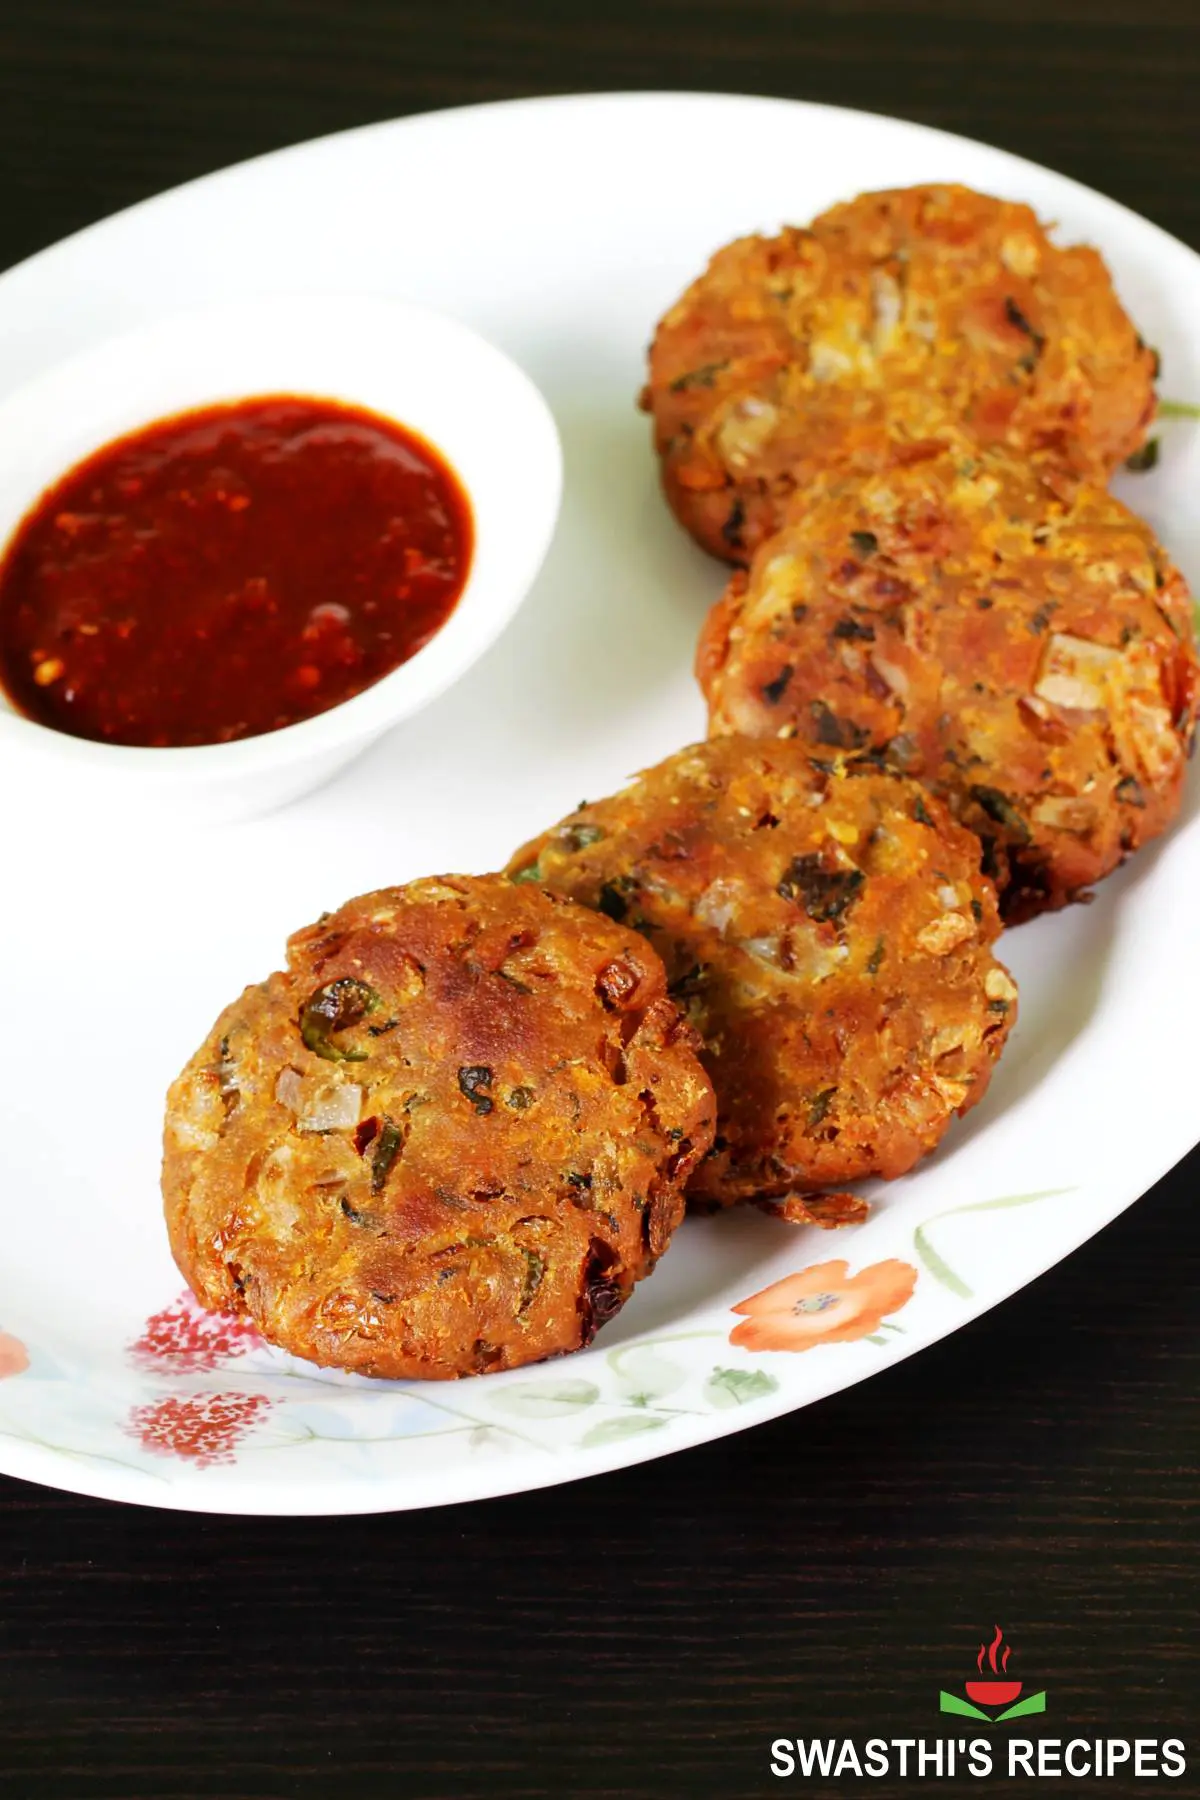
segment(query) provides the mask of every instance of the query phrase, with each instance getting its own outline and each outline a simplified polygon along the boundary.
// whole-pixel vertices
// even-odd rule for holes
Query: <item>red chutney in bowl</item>
[[[37,722],[77,737],[121,745],[164,747],[207,745],[263,734],[316,715],[363,691],[413,656],[445,624],[463,589],[472,556],[470,504],[454,472],[429,444],[390,419],[339,402],[285,395],[252,398],[163,419],[101,448],[51,487],[19,525],[0,564],[0,683],[18,710]]]

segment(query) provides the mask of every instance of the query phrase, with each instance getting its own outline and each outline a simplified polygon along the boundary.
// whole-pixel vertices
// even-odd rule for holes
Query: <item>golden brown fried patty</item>
[[[163,1185],[172,1248],[181,1269],[204,1304],[249,1314],[269,1341],[317,1362],[386,1377],[450,1377],[517,1366],[585,1345],[654,1265],[683,1214],[683,1185],[712,1139],[713,1094],[654,951],[628,928],[503,879],[452,876],[361,896],[289,940],[288,972],[275,974],[228,1007],[168,1095]]]
[[[793,740],[770,743],[725,738],[674,754],[614,797],[583,807],[515,856],[508,872],[598,909],[642,931],[663,957],[676,996],[701,1034],[718,1101],[717,1139],[691,1182],[690,1195],[709,1205],[837,1185],[870,1175],[898,1176],[938,1143],[953,1116],[980,1098],[1015,1015],[1016,988],[989,950],[999,928],[994,888],[979,870],[979,843],[914,783]]]
[[[861,196],[818,217],[809,229],[787,228],[775,238],[747,237],[722,248],[657,328],[643,403],[652,411],[668,501],[681,521],[712,554],[743,563],[775,526],[790,495],[829,465],[855,459],[870,468],[888,454],[890,437],[916,441],[958,422],[979,440],[1050,455],[1104,477],[1142,442],[1153,412],[1156,359],[1123,311],[1099,253],[1085,246],[1055,247],[1029,208],[953,186],[925,186]]]
[[[710,731],[770,736],[793,730],[841,749],[875,753],[931,785],[985,842],[985,865],[1000,883],[1002,912],[1010,922],[1064,905],[1166,827],[1177,810],[1196,718],[1197,663],[1188,590],[1145,524],[1102,489],[998,451],[980,452],[963,443],[868,478],[833,474],[814,488],[712,611],[700,642],[696,669],[710,705]]]

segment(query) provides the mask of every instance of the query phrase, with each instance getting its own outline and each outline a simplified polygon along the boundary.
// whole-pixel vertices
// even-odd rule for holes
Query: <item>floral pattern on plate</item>
[[[145,1451],[156,1455],[177,1456],[203,1467],[232,1462],[242,1440],[272,1404],[266,1395],[216,1392],[179,1397],[173,1396],[133,1409],[126,1429]]]
[[[29,1358],[25,1345],[13,1335],[0,1331],[0,1379],[25,1373],[29,1366]]]
[[[868,1263],[853,1272],[845,1258],[809,1263],[728,1308],[700,1314],[695,1329],[654,1333],[562,1363],[457,1383],[392,1383],[321,1369],[270,1347],[247,1319],[209,1312],[186,1290],[148,1317],[121,1357],[128,1379],[120,1386],[62,1365],[8,1331],[0,1331],[0,1378],[22,1376],[42,1393],[35,1426],[0,1415],[0,1434],[84,1461],[121,1465],[167,1485],[198,1472],[213,1476],[236,1465],[264,1469],[281,1451],[353,1460],[361,1475],[392,1475],[392,1453],[414,1453],[422,1440],[459,1440],[469,1457],[519,1452],[555,1457],[598,1451],[682,1424],[787,1396],[797,1353],[820,1347],[897,1346],[909,1326],[896,1323],[897,1312],[933,1310],[938,1294],[972,1300],[973,1290],[931,1240],[941,1222],[1000,1213],[1074,1191],[1063,1187],[943,1207],[911,1234],[917,1265],[894,1257]]]
[[[817,1345],[847,1342],[876,1335],[885,1318],[909,1303],[915,1288],[918,1273],[910,1264],[894,1259],[870,1265],[851,1277],[847,1261],[835,1260],[817,1264],[774,1284],[732,1309],[746,1318],[730,1334],[730,1343],[753,1350],[805,1352]]]
[[[148,1319],[143,1333],[130,1347],[130,1358],[147,1369],[199,1373],[215,1370],[228,1360],[265,1345],[260,1333],[246,1318],[208,1311],[200,1305],[190,1290],[185,1290],[175,1301]]]

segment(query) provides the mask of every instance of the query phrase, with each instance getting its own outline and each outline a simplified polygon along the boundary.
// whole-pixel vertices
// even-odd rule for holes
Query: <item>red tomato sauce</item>
[[[416,653],[444,624],[463,590],[472,550],[471,508],[457,478],[435,450],[407,429],[363,409],[318,399],[272,395],[199,410],[157,422],[100,449],[51,488],[20,524],[0,565],[0,682],[21,713],[73,736],[138,747],[215,744],[268,732],[320,713],[369,687]]]

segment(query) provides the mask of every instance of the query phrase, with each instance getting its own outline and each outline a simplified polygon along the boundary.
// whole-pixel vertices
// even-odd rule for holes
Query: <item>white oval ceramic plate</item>
[[[719,243],[872,187],[951,179],[1029,201],[1069,239],[1099,244],[1144,335],[1162,351],[1165,394],[1200,398],[1200,260],[1156,228],[1074,183],[994,150],[905,123],[806,105],[732,97],[636,95],[531,102],[421,117],[317,142],[211,177],[89,230],[0,278],[0,394],[108,333],[214,298],[311,290],[399,296],[456,314],[514,357],[548,395],[565,443],[566,498],[558,535],[535,591],[514,626],[449,696],[381,742],[334,784],[264,821],[179,835],[110,817],[61,833],[37,795],[5,783],[0,865],[3,1020],[0,1036],[0,1469],[37,1481],[128,1501],[230,1513],[334,1513],[417,1507],[531,1488],[651,1458],[805,1405],[912,1354],[1023,1286],[1111,1220],[1189,1149],[1198,1133],[1191,1023],[1200,994],[1200,841],[1194,784],[1181,827],[1101,890],[1094,905],[1021,928],[1003,946],[1022,984],[1021,1023],[986,1100],[921,1171],[881,1192],[866,1225],[834,1234],[801,1231],[749,1213],[687,1224],[658,1271],[587,1353],[536,1369],[453,1384],[370,1384],[292,1362],[182,1300],[160,1221],[157,1182],[162,1092],[227,998],[280,963],[285,933],[353,893],[427,872],[494,867],[538,828],[704,731],[690,669],[695,631],[723,579],[666,514],[636,396],[652,324]],[[1200,580],[1200,427],[1169,422],[1155,473],[1122,481],[1194,581]],[[737,1341],[752,1297],[761,1349]]]

